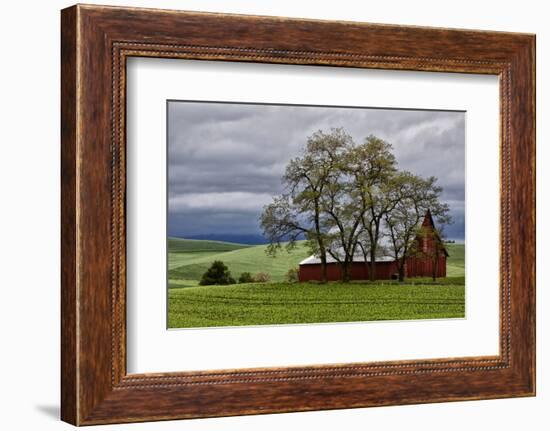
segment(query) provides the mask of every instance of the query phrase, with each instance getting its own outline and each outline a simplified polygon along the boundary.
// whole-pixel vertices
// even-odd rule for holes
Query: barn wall
[[[420,258],[412,257],[407,259],[406,266],[406,277],[432,277],[432,258]],[[446,256],[440,256],[437,263],[436,272],[436,277],[446,277]]]
[[[432,277],[432,262],[430,258],[423,259],[412,257],[407,259],[406,264],[405,277]],[[321,281],[321,264],[308,264],[300,266],[299,275],[299,281]],[[376,265],[376,279],[381,280],[391,279],[394,274],[398,274],[396,262],[378,262]],[[369,280],[369,267],[364,263],[354,262],[351,266],[351,280]],[[329,263],[327,266],[327,275],[328,281],[337,281],[342,279],[342,274],[341,265],[336,263]],[[442,255],[439,259],[437,266],[436,277],[446,277],[446,257]]]
[[[300,265],[299,278],[300,281],[321,281],[321,265],[319,264]],[[397,273],[397,265],[393,262],[380,262],[376,264],[376,279],[391,279],[393,274]],[[369,267],[364,263],[355,262],[351,264],[351,280],[369,280]],[[342,279],[342,272],[340,264],[330,263],[327,266],[327,275],[328,281],[337,281]]]

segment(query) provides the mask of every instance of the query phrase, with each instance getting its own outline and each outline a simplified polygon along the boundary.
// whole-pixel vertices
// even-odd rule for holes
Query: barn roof
[[[313,255],[305,259],[300,262],[299,265],[320,264],[321,262],[320,258],[314,255]],[[395,259],[390,256],[381,256],[376,259],[376,262],[391,262]],[[365,262],[365,260],[362,254],[360,255],[356,254],[354,257],[353,262]],[[335,263],[338,261],[334,257],[327,253],[327,263]],[[366,263],[371,261],[367,258]]]
[[[390,238],[384,234],[379,241],[377,253],[376,262],[391,262],[395,260],[391,252],[391,247]],[[320,258],[314,255],[313,255],[299,262],[299,265],[316,264],[320,264],[321,262]],[[370,262],[370,257],[365,258],[360,251],[355,253],[353,260],[353,262]],[[344,252],[342,247],[333,250],[333,254],[344,257]],[[327,252],[327,263],[334,263],[338,261]]]
[[[422,223],[422,227],[431,227],[435,229],[435,225],[430,209],[428,209]],[[435,233],[441,244],[445,255],[447,258],[449,255],[447,249],[438,232],[436,230]]]

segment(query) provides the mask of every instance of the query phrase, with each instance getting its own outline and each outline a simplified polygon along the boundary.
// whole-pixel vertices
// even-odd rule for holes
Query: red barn
[[[437,234],[431,214],[428,210],[423,220],[419,233],[414,240],[416,243],[414,249],[418,251],[406,259],[405,266],[405,277],[431,277],[435,268],[436,277],[446,277],[446,261],[448,254],[441,240]],[[397,261],[391,256],[389,238],[383,234],[379,246],[380,254],[375,263],[375,279],[397,279],[398,269]],[[299,281],[321,281],[322,273],[320,259],[316,256],[311,256],[299,263]],[[370,259],[365,260],[364,256],[356,254],[350,268],[351,280],[369,280]],[[328,281],[342,280],[342,272],[341,265],[331,256],[327,254],[327,275]]]

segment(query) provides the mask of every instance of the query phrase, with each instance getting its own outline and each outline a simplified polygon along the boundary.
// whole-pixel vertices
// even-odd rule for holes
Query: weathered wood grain
[[[61,417],[72,424],[78,422],[78,405],[77,382],[78,367],[77,360],[77,300],[76,291],[77,283],[76,276],[77,272],[76,263],[77,254],[76,245],[76,216],[77,212],[76,195],[76,109],[77,101],[76,90],[77,86],[76,77],[77,52],[76,45],[76,8],[67,9],[62,15],[61,30],[61,180],[61,253],[62,257],[61,276],[61,312],[62,316],[61,337]]]
[[[62,420],[78,425],[198,417],[359,407],[533,395],[535,390],[535,107],[535,39],[534,35],[306,20],[78,5],[62,11],[62,359]],[[125,151],[125,66],[128,56],[138,56],[313,65],[494,74],[501,76],[501,347],[499,357],[446,358],[434,360],[259,369],[125,375]]]

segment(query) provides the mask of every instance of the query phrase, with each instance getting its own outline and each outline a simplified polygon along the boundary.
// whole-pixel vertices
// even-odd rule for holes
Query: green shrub
[[[287,281],[291,283],[295,283],[299,281],[299,269],[298,267],[294,267],[289,269],[286,275]]]
[[[253,277],[253,281],[257,283],[265,283],[270,281],[270,276],[268,273],[262,272],[257,272]]]
[[[254,280],[250,272],[243,272],[239,277],[238,282],[241,283],[250,283],[254,281]]]
[[[211,265],[209,269],[203,274],[199,284],[202,285],[224,285],[235,284],[235,280],[232,276],[227,266],[221,261],[214,261]]]

